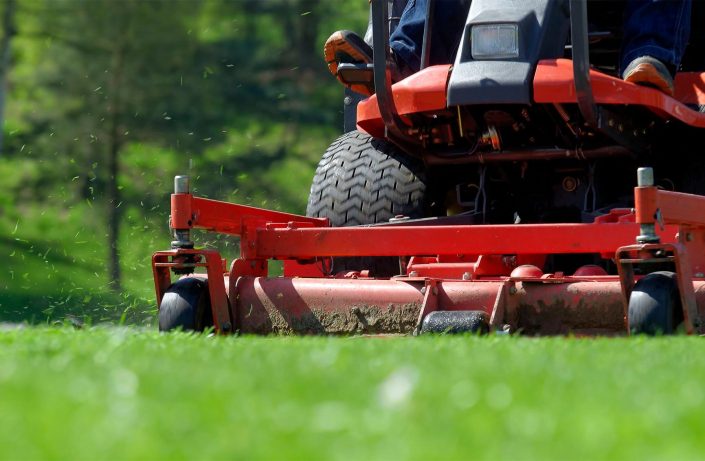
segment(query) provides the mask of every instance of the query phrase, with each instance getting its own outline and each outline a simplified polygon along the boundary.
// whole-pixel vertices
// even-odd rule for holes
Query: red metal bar
[[[167,263],[170,259],[168,252],[158,252],[152,255],[152,265],[157,303],[157,309],[160,306],[165,292],[171,284],[171,272],[169,267],[164,267],[164,263]]]
[[[700,226],[705,227],[705,196],[661,190],[654,186],[635,187],[635,214],[637,223],[655,223],[657,219],[657,212],[659,212],[663,223],[690,226]]]
[[[696,333],[701,334],[705,334],[705,326],[702,322],[705,305],[697,303],[693,282],[693,274],[689,252],[683,244],[673,244],[675,259],[675,264],[678,276],[677,279],[683,312],[685,329],[688,334]]]
[[[392,90],[395,104],[400,115],[423,112],[442,110],[446,108],[446,91],[451,65],[439,65],[426,68],[403,80],[393,85]],[[358,128],[374,136],[384,137],[384,126],[377,101],[377,97],[374,95],[358,104],[357,121]]]
[[[635,187],[635,214],[636,222],[641,224],[642,223],[651,224],[655,222],[657,209],[658,209],[657,200],[657,188],[649,186],[650,187]]]
[[[255,239],[248,243],[243,242],[258,259],[280,258],[304,259],[329,256],[396,256],[482,254],[527,254],[614,253],[616,248],[633,243],[639,232],[639,225],[632,223],[600,223],[596,224],[541,224],[507,225],[443,226],[392,226],[310,229],[257,229]],[[668,227],[662,233],[663,241],[675,241],[676,228]]]
[[[316,227],[328,227],[328,220],[324,218],[314,218],[287,213],[268,210],[242,205],[195,197],[190,194],[172,194],[171,227],[175,229],[181,229],[198,228],[233,235],[242,235],[246,223],[284,223],[295,222],[301,225],[308,225]]]
[[[218,252],[210,250],[199,250],[205,255],[207,267],[208,283],[214,326],[217,332],[224,333],[231,333],[237,329],[237,325],[233,325],[232,317],[225,287],[225,279],[221,265],[221,259]]]
[[[702,88],[702,76],[695,74],[679,76],[676,81],[676,97],[682,98],[682,102],[654,89],[633,84],[591,69],[590,79],[595,102],[599,104],[630,105],[641,105],[646,106],[658,112],[667,113],[672,117],[692,126],[705,127],[705,115],[689,108],[686,103],[697,103],[703,98],[702,91],[696,88]],[[577,103],[573,73],[573,66],[572,61],[565,59],[539,61],[533,82],[534,100],[538,103]]]
[[[187,229],[191,228],[193,215],[191,207],[191,204],[194,198],[191,194],[171,194],[171,219],[170,224],[173,229]]]
[[[705,278],[705,228],[700,228],[682,227],[679,233],[679,242],[685,247],[688,254],[693,275],[696,278]]]
[[[412,277],[429,277],[445,279],[455,279],[470,280],[483,277],[509,276],[516,267],[524,265],[535,265],[542,268],[546,260],[545,255],[513,255],[509,256],[487,254],[476,256],[467,254],[465,258],[437,257],[421,257],[415,256],[410,258],[407,268],[407,274]]]
[[[422,264],[413,264],[408,267],[408,272],[411,276],[422,277],[428,277],[460,279],[464,278],[469,279],[475,272],[475,262],[455,263],[447,263],[434,262]],[[501,273],[497,275],[505,275]],[[508,272],[506,269],[504,272]]]
[[[657,206],[660,210],[664,223],[694,226],[705,226],[705,196],[681,193],[661,190],[657,190]]]

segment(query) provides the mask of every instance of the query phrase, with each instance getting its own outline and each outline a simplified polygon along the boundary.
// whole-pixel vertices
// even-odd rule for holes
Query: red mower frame
[[[158,305],[172,282],[171,272],[184,273],[203,267],[206,273],[194,275],[207,279],[215,330],[220,333],[239,331],[245,333],[292,332],[348,333],[360,331],[359,311],[370,308],[399,310],[399,325],[375,326],[362,332],[417,332],[425,316],[434,310],[481,310],[487,313],[492,329],[542,334],[573,333],[627,333],[627,315],[630,295],[636,279],[635,267],[647,274],[649,265],[668,263],[677,275],[687,333],[702,334],[705,303],[705,197],[660,190],[647,183],[635,188],[635,210],[617,209],[589,224],[466,225],[455,226],[391,225],[351,228],[330,228],[326,219],[312,218],[194,197],[184,187],[184,177],[177,177],[177,192],[171,196],[171,226],[182,248],[154,253],[153,268]],[[326,259],[344,256],[395,256],[407,259],[406,275],[383,280],[368,278],[366,273],[326,274]],[[598,253],[616,262],[620,276],[609,276],[600,268],[586,266],[570,276],[561,273],[545,274],[531,262],[540,261],[547,254]],[[201,229],[240,237],[241,254],[226,271],[225,262],[215,250],[191,249],[190,230]],[[322,311],[347,317],[332,330],[314,317]],[[285,261],[284,277],[267,278],[269,259]],[[271,319],[274,310],[279,324]]]

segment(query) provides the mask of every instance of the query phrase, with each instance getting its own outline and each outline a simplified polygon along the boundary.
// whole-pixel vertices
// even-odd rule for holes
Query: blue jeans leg
[[[680,64],[690,35],[691,11],[691,0],[629,0],[625,13],[624,38],[621,61],[621,72],[625,69],[631,61],[641,56],[651,56],[663,62],[674,72]]]
[[[466,20],[470,2],[463,0],[436,0],[433,13],[434,23],[430,57],[431,65],[450,63],[454,60]],[[405,62],[411,71],[415,72],[420,69],[426,13],[428,5],[427,0],[409,0],[402,14],[398,25],[390,37],[390,45],[395,54]]]

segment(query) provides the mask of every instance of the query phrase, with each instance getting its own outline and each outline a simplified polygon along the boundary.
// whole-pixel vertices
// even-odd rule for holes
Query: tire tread
[[[414,219],[427,216],[429,205],[427,185],[422,162],[403,153],[387,142],[357,131],[352,131],[341,136],[331,144],[320,160],[313,179],[307,206],[307,216],[329,218],[332,226],[337,227],[384,223],[400,214]],[[334,259],[333,272],[368,269],[376,276],[392,276],[400,273],[398,258],[380,257],[350,257]]]

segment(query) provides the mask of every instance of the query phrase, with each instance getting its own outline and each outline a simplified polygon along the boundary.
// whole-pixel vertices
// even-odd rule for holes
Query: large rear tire
[[[384,223],[401,214],[413,219],[428,216],[431,204],[422,162],[403,153],[389,143],[357,131],[353,131],[343,135],[333,142],[324,154],[317,168],[312,184],[307,207],[307,216],[328,217],[334,227]],[[331,272],[336,273],[348,270],[370,270],[372,276],[387,277],[400,274],[399,258],[379,257],[347,257],[334,259]]]

